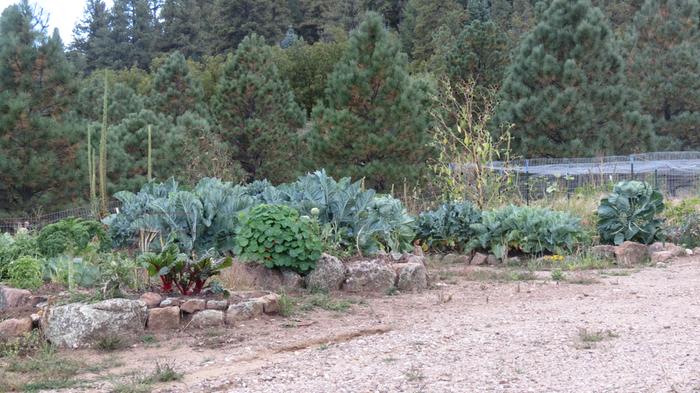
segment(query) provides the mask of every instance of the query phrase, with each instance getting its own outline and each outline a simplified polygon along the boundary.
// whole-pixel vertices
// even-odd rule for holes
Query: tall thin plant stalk
[[[148,141],[147,162],[147,178],[150,183],[152,180],[152,127],[150,124],[148,127]]]
[[[104,216],[108,214],[107,178],[107,150],[106,146],[107,142],[108,124],[108,74],[105,70],[104,81],[103,110],[102,128],[101,130],[99,152],[99,176],[100,198],[100,213]]]

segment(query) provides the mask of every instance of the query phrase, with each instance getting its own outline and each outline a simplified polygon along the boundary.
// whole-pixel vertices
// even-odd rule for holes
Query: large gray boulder
[[[343,289],[349,292],[385,292],[394,287],[396,279],[396,273],[389,263],[382,259],[373,259],[371,260],[359,260],[347,264],[347,277],[343,285]]]
[[[139,300],[117,299],[111,299],[92,304],[76,303],[50,308],[43,322],[43,327],[46,338],[55,345],[70,348],[89,347],[102,338],[115,336],[122,337],[134,336],[143,333],[148,315],[148,310],[146,304]]]
[[[402,291],[419,292],[428,288],[428,274],[424,264],[415,262],[409,262],[407,263],[399,264],[395,265],[398,275],[396,285],[397,288]]]
[[[346,277],[346,266],[337,258],[328,254],[323,254],[319,260],[317,261],[315,269],[306,276],[306,288],[327,291],[339,290]]]

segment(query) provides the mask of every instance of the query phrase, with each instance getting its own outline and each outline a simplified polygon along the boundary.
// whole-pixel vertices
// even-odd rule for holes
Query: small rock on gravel
[[[204,328],[220,326],[224,324],[224,312],[217,310],[206,310],[195,313],[192,317],[190,324],[193,327],[200,328]]]
[[[33,321],[29,316],[24,318],[18,318],[8,319],[0,322],[0,340],[13,338],[20,337],[26,333],[31,332],[33,325]]]
[[[157,331],[175,329],[179,328],[180,320],[180,308],[177,306],[168,306],[168,307],[149,309],[148,323],[147,324],[149,330]]]

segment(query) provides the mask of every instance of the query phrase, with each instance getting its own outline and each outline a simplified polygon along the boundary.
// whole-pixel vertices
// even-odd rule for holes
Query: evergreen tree
[[[196,113],[203,113],[202,100],[202,89],[198,82],[191,76],[189,67],[183,55],[178,52],[174,52],[168,57],[166,61],[157,71],[153,79],[153,89],[151,97],[151,106],[154,111],[165,114],[173,120],[189,111]]]
[[[408,0],[404,10],[404,17],[399,28],[402,45],[405,52],[409,54],[412,60],[418,64],[427,61],[435,53],[435,48],[431,45],[434,32],[439,31],[442,26],[448,29],[455,37],[461,29],[467,17],[466,11],[454,0],[437,1],[429,0]]]
[[[496,24],[490,21],[482,21],[476,18],[466,26],[457,39],[453,50],[447,54],[447,75],[452,85],[467,82],[473,82],[474,86],[473,107],[477,112],[483,108],[484,98],[492,96],[491,91],[496,90],[500,87],[509,59],[508,42],[507,37]]]
[[[631,84],[642,93],[642,104],[645,111],[651,115],[654,128],[659,136],[666,137],[686,148],[700,148],[700,66],[700,2],[696,0],[647,0],[641,10],[634,19],[634,28],[628,40],[631,44],[629,51],[629,72]]]
[[[265,40],[257,34],[252,34],[244,39],[236,50],[235,54],[226,64],[211,105],[213,114],[218,121],[222,140],[229,144],[236,159],[248,174],[248,180],[267,178],[274,182],[289,180],[297,175],[294,163],[299,155],[297,144],[297,133],[304,123],[304,113],[294,100],[294,96],[286,81],[281,78],[278,70],[274,63],[271,48],[265,45]]]
[[[288,81],[299,104],[310,114],[313,106],[323,94],[328,76],[342,56],[347,42],[316,42],[312,46],[300,40],[286,50],[276,49],[275,54],[275,61],[283,79]]]
[[[109,52],[111,55],[109,59],[110,68],[117,69],[127,68],[133,65],[131,52],[132,50],[130,43],[130,17],[129,0],[114,0],[112,8],[110,9],[109,22],[110,29]]]
[[[148,69],[151,63],[154,53],[158,36],[158,25],[153,13],[152,4],[150,0],[130,0],[130,27],[129,32],[131,48],[131,63],[142,69]]]
[[[209,37],[213,49],[212,54],[218,54],[227,52],[236,48],[246,36],[255,33],[265,38],[266,43],[277,43],[283,38],[286,31],[291,22],[291,15],[286,0],[218,0],[215,6],[214,14],[216,18],[211,21],[215,34]]]
[[[543,13],[534,29],[527,33],[516,53],[501,91],[502,97],[498,120],[513,124],[513,146],[517,153],[527,156],[588,156],[598,154],[620,154],[646,150],[650,147],[651,133],[648,118],[641,115],[638,98],[626,87],[623,62],[602,12],[591,5],[590,0],[554,0]]]
[[[67,114],[74,89],[72,83],[74,73],[63,52],[64,47],[56,30],[51,38],[46,35],[46,21],[24,0],[5,9],[0,17],[0,201],[1,211],[28,211],[41,207],[56,208],[76,197],[80,176],[74,169],[78,137]]]
[[[366,19],[351,36],[344,57],[336,66],[329,78],[324,99],[313,111],[313,129],[311,134],[312,154],[318,167],[325,167],[333,176],[348,176],[367,179],[367,186],[387,191],[394,185],[399,186],[405,180],[414,181],[422,175],[428,155],[429,103],[427,86],[411,78],[406,70],[407,62],[405,54],[401,53],[399,44],[385,28],[382,17],[375,13],[369,13]]]
[[[185,57],[198,59],[207,54],[211,47],[207,42],[210,31],[209,26],[214,18],[213,10],[214,0],[165,0],[160,16],[161,21],[162,34],[159,45],[160,51],[168,53],[178,49]]]
[[[91,72],[99,68],[104,68],[110,66],[110,43],[109,16],[105,2],[102,0],[87,0],[84,12],[83,17],[73,30],[74,40],[71,47],[78,52],[84,57],[85,67],[86,71]]]

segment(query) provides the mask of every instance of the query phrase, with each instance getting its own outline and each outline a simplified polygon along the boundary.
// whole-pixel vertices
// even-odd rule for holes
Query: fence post
[[[630,160],[631,180],[634,180],[634,157],[631,155],[629,156]]]
[[[658,169],[655,169],[654,172],[654,187],[657,191],[659,189],[658,184]]]
[[[526,205],[530,206],[529,205],[529,161],[527,158],[525,161],[525,176],[526,182],[525,180],[526,188]]]

